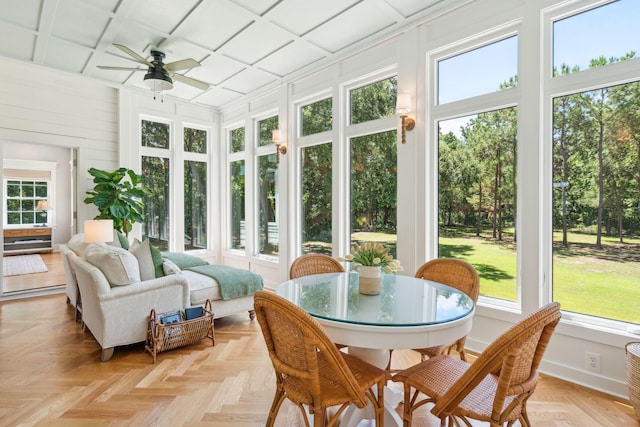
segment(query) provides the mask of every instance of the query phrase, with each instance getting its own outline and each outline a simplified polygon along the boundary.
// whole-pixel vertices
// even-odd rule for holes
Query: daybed
[[[82,233],[73,236],[67,245],[61,245],[60,249],[67,279],[67,296],[69,301],[81,314],[83,323],[91,332],[102,348],[102,361],[109,360],[113,354],[114,347],[145,341],[147,332],[147,318],[152,308],[158,313],[179,310],[183,310],[187,307],[203,305],[207,299],[211,300],[215,319],[247,310],[254,319],[253,294],[222,300],[218,282],[210,277],[190,270],[181,270],[174,262],[164,259],[160,268],[166,275],[155,278],[152,271],[144,271],[144,262],[137,263],[141,249],[133,251],[138,258],[129,255],[127,250],[103,244],[86,244]],[[139,247],[149,243],[144,241]],[[139,266],[137,271],[132,265]]]

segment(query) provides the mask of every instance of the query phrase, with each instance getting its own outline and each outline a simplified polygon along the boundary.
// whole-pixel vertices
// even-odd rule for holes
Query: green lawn
[[[598,251],[594,249],[595,236],[576,233],[572,233],[568,236],[569,248],[561,248],[559,243],[554,244],[553,280],[553,299],[561,303],[563,310],[640,324],[640,239],[630,240],[624,244],[619,244],[615,238],[603,238],[603,250]],[[508,300],[516,300],[516,257],[513,245],[497,242],[487,239],[472,237],[440,237],[441,256],[462,258],[474,265],[481,276],[481,294]],[[554,235],[555,242],[561,242],[561,235]]]
[[[616,237],[602,237],[603,250],[595,250],[595,235],[587,233],[573,232],[568,235],[569,248],[562,248],[560,244],[562,237],[560,233],[554,233],[553,299],[561,304],[563,310],[634,323],[640,323],[640,239],[625,239],[625,244],[620,244]],[[511,243],[505,243],[486,238],[479,238],[449,229],[446,237],[440,237],[440,256],[460,258],[466,260],[475,266],[481,278],[481,294],[501,299],[514,301],[516,297],[516,259],[515,246]],[[395,247],[395,235],[370,232],[357,234],[354,238],[359,241],[383,241]],[[508,233],[507,238],[512,239]]]

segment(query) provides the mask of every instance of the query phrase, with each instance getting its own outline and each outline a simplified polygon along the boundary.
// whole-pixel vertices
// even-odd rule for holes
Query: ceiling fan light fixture
[[[160,70],[150,70],[144,77],[144,81],[146,85],[150,87],[154,92],[161,92],[167,90],[173,89],[173,82],[171,78]]]

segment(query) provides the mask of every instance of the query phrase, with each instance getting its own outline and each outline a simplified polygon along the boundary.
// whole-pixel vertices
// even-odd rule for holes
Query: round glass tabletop
[[[420,326],[441,324],[457,320],[469,315],[474,309],[474,303],[467,295],[449,286],[412,277],[388,274],[382,274],[382,292],[375,296],[359,294],[358,273],[354,272],[311,275],[287,281],[276,288],[276,294],[287,299],[300,307],[316,318],[359,325],[367,325],[393,327]]]

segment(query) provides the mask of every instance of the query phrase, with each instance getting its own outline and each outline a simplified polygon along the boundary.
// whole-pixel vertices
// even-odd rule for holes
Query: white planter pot
[[[382,274],[381,267],[377,266],[359,266],[359,293],[367,295],[376,295],[380,294],[381,290]]]

